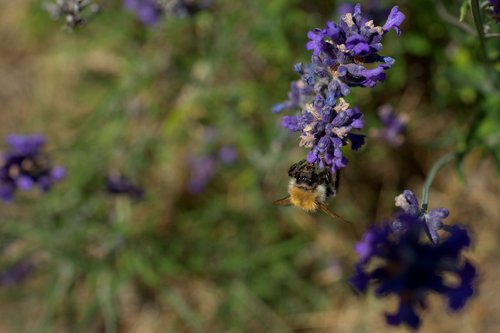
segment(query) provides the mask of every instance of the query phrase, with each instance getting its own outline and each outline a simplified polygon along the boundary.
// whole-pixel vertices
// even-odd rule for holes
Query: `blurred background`
[[[310,54],[305,48],[308,31],[338,18],[346,2],[311,0],[213,0],[205,9],[189,17],[163,16],[152,27],[143,24],[117,0],[101,1],[102,10],[85,25],[69,32],[61,29],[65,19],[53,21],[38,0],[0,1],[0,135],[42,133],[46,138],[45,150],[55,164],[65,166],[67,177],[44,195],[39,191],[17,192],[13,203],[0,203],[0,332],[388,332],[405,332],[406,328],[388,328],[382,312],[395,310],[397,300],[358,296],[346,282],[353,270],[355,234],[330,217],[272,205],[273,201],[287,195],[287,167],[305,157],[307,150],[298,147],[298,138],[280,126],[281,116],[270,113],[273,105],[286,99],[291,81],[298,78],[291,68],[297,62],[309,62]],[[420,195],[423,182],[432,164],[448,151],[471,148],[458,165],[449,165],[438,173],[431,190],[430,208],[447,207],[451,213],[445,222],[467,224],[474,234],[474,246],[468,254],[482,273],[477,295],[461,313],[450,315],[441,299],[431,295],[430,309],[424,316],[422,332],[498,332],[500,325],[500,271],[499,150],[500,98],[490,79],[498,81],[499,61],[484,65],[470,13],[460,23],[461,1],[366,1],[360,1],[364,13],[382,26],[393,4],[406,14],[400,38],[393,32],[385,36],[383,54],[397,59],[384,83],[373,89],[354,89],[348,100],[364,113],[367,143],[360,152],[345,151],[350,163],[342,172],[339,193],[329,207],[353,223],[361,234],[367,225],[390,218],[394,210],[394,197],[407,188]],[[384,140],[376,110],[387,103],[407,122],[406,130],[396,144]],[[121,176],[139,188],[124,195],[110,194],[105,179]],[[499,59],[499,38],[488,40],[487,53],[493,59]],[[490,32],[499,30],[490,20]],[[9,149],[2,141],[1,152]]]

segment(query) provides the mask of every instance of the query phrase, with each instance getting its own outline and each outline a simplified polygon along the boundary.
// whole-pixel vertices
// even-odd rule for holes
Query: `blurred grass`
[[[322,1],[216,1],[209,10],[189,19],[167,18],[153,30],[143,27],[115,1],[105,2],[103,13],[81,29],[67,34],[40,9],[40,1],[1,2],[0,7],[0,134],[41,132],[47,136],[52,157],[67,168],[69,177],[43,198],[37,193],[19,194],[14,205],[2,205],[0,235],[5,255],[1,267],[15,258],[33,257],[38,271],[20,286],[0,290],[0,332],[387,332],[381,314],[394,303],[354,296],[346,281],[355,258],[352,247],[356,240],[350,232],[327,217],[274,207],[269,203],[285,194],[288,165],[304,157],[295,137],[284,132],[270,106],[285,99],[291,80],[297,79],[291,69],[294,63],[309,60],[304,46],[307,31],[335,17],[336,4]],[[372,90],[355,90],[348,100],[365,112],[367,130],[378,126],[374,110],[388,101],[411,117],[405,145],[396,151],[371,140],[360,153],[347,153],[351,163],[342,174],[340,194],[331,205],[336,212],[354,222],[358,228],[391,216],[394,196],[407,187],[418,194],[426,172],[443,151],[465,144],[464,134],[474,114],[486,108],[486,117],[473,139],[497,150],[498,96],[491,95],[473,47],[475,40],[444,24],[436,14],[431,1],[405,2],[399,6],[407,15],[402,37],[388,36],[383,52],[397,60],[385,83]],[[422,332],[495,332],[497,311],[498,219],[496,205],[500,184],[484,147],[465,160],[466,185],[461,184],[451,168],[440,173],[431,193],[431,207],[450,207],[450,221],[470,224],[477,236],[473,255],[483,274],[482,291],[461,316],[443,318],[444,304],[433,301]],[[185,188],[190,175],[187,156],[211,154],[224,144],[231,144],[239,151],[236,164],[221,167],[201,195],[191,195]],[[140,203],[105,194],[102,180],[111,169],[122,172],[146,188],[146,199]],[[203,136],[208,127],[217,130],[216,138],[208,144]]]

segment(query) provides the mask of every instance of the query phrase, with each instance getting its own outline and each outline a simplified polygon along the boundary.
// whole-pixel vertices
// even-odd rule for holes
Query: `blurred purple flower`
[[[155,25],[159,20],[162,15],[162,9],[155,0],[124,0],[123,3],[125,8],[131,12],[135,13],[139,21],[145,25],[150,26]]]
[[[201,10],[205,9],[210,4],[211,0],[134,0],[123,0],[124,7],[129,11],[135,13],[137,17],[144,25],[153,26],[157,24],[161,18],[165,15],[180,17],[190,16]]]
[[[190,169],[190,177],[187,186],[188,192],[192,194],[198,194],[202,192],[206,186],[216,175],[222,165],[229,165],[234,163],[238,156],[236,149],[230,145],[226,145],[221,147],[218,151],[203,156],[191,155],[187,158],[187,163]]]
[[[13,200],[16,188],[26,192],[36,185],[41,188],[43,192],[47,192],[55,183],[61,180],[65,177],[65,170],[60,166],[52,167],[49,158],[41,151],[45,143],[45,139],[40,135],[25,136],[13,134],[7,137],[6,142],[10,149],[3,155],[3,163],[0,169],[0,198],[7,203]]]
[[[382,125],[381,129],[372,131],[372,136],[381,140],[385,142],[389,145],[393,147],[398,147],[402,145],[404,141],[404,136],[406,129],[406,125],[408,120],[406,115],[399,115],[394,112],[393,108],[389,105],[382,105],[377,111],[378,116],[380,121]]]
[[[396,325],[405,324],[414,329],[420,327],[420,319],[416,309],[426,309],[425,296],[430,292],[434,291],[447,298],[449,308],[453,311],[461,309],[474,293],[474,286],[477,276],[476,269],[471,262],[463,258],[461,252],[470,246],[471,241],[466,229],[456,226],[451,226],[446,229],[450,235],[438,245],[421,241],[424,231],[424,226],[418,218],[412,215],[405,214],[399,216],[398,220],[405,225],[404,230],[393,228],[393,224],[371,227],[365,234],[360,242],[356,244],[355,249],[361,260],[355,265],[355,274],[350,279],[351,284],[360,292],[366,292],[370,284],[376,285],[375,296],[382,297],[392,294],[399,295],[399,307],[395,314],[386,314],[386,320],[389,325]],[[456,276],[460,282],[450,286],[444,278],[445,273]]]
[[[132,183],[125,177],[119,174],[111,174],[106,177],[105,183],[105,187],[107,191],[111,194],[118,195],[126,195],[133,199],[138,200],[142,199],[144,196],[144,190],[140,187]]]
[[[188,162],[190,169],[190,178],[187,185],[188,191],[192,194],[198,194],[202,192],[210,180],[215,176],[217,169],[217,162],[214,156],[190,156]]]
[[[25,261],[20,261],[8,267],[4,270],[0,272],[0,286],[6,287],[11,286],[17,284],[21,282],[29,276],[35,269],[35,267],[31,261],[23,260]]]
[[[218,157],[219,155],[219,160],[224,164],[231,164],[235,162],[237,158],[237,152],[234,147],[230,146],[224,146],[219,150]]]
[[[489,0],[490,8],[491,8],[492,16],[497,23],[500,23],[500,0]]]
[[[385,80],[385,72],[394,63],[394,59],[377,54],[382,48],[382,38],[389,30],[394,29],[399,33],[399,26],[405,18],[397,6],[393,7],[384,27],[374,25],[373,21],[363,19],[359,3],[349,12],[341,16],[340,24],[328,21],[324,29],[314,29],[308,33],[309,40],[305,47],[313,53],[311,63],[304,66],[300,64],[295,65],[294,70],[301,76],[301,80],[292,83],[288,101],[273,106],[273,112],[279,112],[288,109],[301,109],[301,114],[297,116],[285,116],[282,121],[283,126],[293,132],[301,132],[300,145],[311,149],[306,159],[311,163],[315,163],[322,168],[327,166],[334,172],[346,166],[348,161],[343,155],[341,148],[350,143],[352,149],[357,150],[364,144],[364,135],[352,133],[353,130],[360,130],[363,126],[362,113],[356,108],[350,108],[343,98],[350,94],[351,87],[374,87],[377,83]]]

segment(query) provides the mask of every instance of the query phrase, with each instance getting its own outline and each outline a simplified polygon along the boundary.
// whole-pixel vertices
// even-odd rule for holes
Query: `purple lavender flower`
[[[144,196],[144,191],[140,186],[135,185],[131,182],[125,177],[119,174],[113,173],[106,177],[105,183],[105,187],[108,192],[112,194],[119,195],[126,195],[136,200],[141,200]]]
[[[52,167],[49,158],[41,151],[46,142],[41,135],[22,136],[13,134],[7,137],[6,142],[11,149],[3,155],[3,164],[0,168],[0,198],[6,202],[11,202],[14,197],[15,189],[26,191],[37,185],[41,188],[43,192],[47,192],[55,183],[61,180],[65,177],[65,169],[59,166]]]
[[[389,105],[384,105],[378,109],[377,112],[379,119],[382,125],[382,129],[371,132],[372,136],[381,140],[382,140],[392,147],[398,147],[402,145],[404,141],[404,134],[406,129],[406,125],[408,120],[406,115],[399,115],[394,112],[393,108]]]
[[[420,320],[417,310],[426,308],[425,297],[431,291],[437,292],[447,299],[449,308],[453,311],[460,310],[474,293],[474,284],[477,277],[477,271],[470,261],[462,258],[461,251],[470,246],[471,241],[466,229],[456,226],[447,227],[449,236],[439,244],[426,243],[421,241],[421,236],[424,231],[424,226],[419,219],[412,215],[405,214],[398,217],[399,221],[405,225],[404,231],[394,229],[392,224],[388,224],[378,227],[372,227],[367,231],[360,242],[356,244],[355,249],[361,260],[355,265],[355,274],[350,279],[351,284],[360,292],[366,292],[370,284],[376,285],[375,296],[380,297],[394,294],[399,296],[399,308],[394,314],[386,314],[386,320],[389,325],[396,325],[405,324],[414,329],[420,327]],[[457,284],[449,285],[444,279],[444,274],[450,274],[455,276],[461,281]]]
[[[440,241],[438,231],[442,229],[444,225],[443,220],[450,214],[447,208],[437,208],[427,212],[422,213],[420,210],[418,201],[414,193],[409,190],[404,190],[404,192],[395,198],[395,205],[403,209],[404,213],[409,215],[418,219],[425,224],[425,229],[428,236],[431,241],[436,244]],[[394,221],[397,225],[398,220]]]
[[[343,98],[350,94],[351,87],[373,87],[379,82],[385,80],[385,72],[394,63],[394,59],[377,54],[382,48],[381,39],[389,30],[394,29],[399,34],[399,27],[405,16],[399,11],[397,6],[393,7],[384,26],[375,26],[372,20],[368,21],[363,18],[358,3],[352,13],[347,13],[341,17],[340,24],[328,21],[324,29],[314,29],[308,33],[309,40],[305,47],[313,53],[311,63],[306,65],[298,64],[293,68],[302,78],[292,84],[288,100],[273,107],[273,112],[279,112],[286,109],[301,109],[301,114],[297,116],[285,116],[282,121],[283,126],[293,132],[301,132],[300,145],[311,149],[307,157],[308,161],[322,167],[328,167],[334,172],[346,166],[348,161],[343,155],[341,147],[350,144],[352,149],[357,150],[364,144],[364,135],[352,133],[353,130],[360,130],[363,126],[362,113],[356,108],[350,108]]]
[[[23,260],[25,261],[20,261],[8,267],[4,270],[0,272],[0,286],[7,287],[17,284],[21,282],[29,276],[35,269],[35,267],[31,261]]]

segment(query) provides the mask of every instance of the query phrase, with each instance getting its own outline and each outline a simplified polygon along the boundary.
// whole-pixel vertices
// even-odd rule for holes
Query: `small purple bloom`
[[[371,133],[373,137],[377,138],[384,141],[389,145],[393,147],[398,147],[402,145],[404,141],[404,134],[406,130],[406,125],[408,120],[406,115],[398,115],[394,112],[393,108],[389,105],[385,105],[380,107],[377,111],[382,127],[380,130],[375,130]]]
[[[144,196],[144,190],[140,187],[134,184],[129,180],[125,177],[119,174],[111,174],[106,177],[105,183],[105,187],[108,192],[112,194],[119,195],[126,195],[133,199],[138,200],[142,199]]]
[[[394,6],[391,11],[387,20],[383,27],[384,31],[390,31],[388,30],[394,29],[396,32],[398,36],[402,33],[399,27],[405,19],[405,15],[401,12],[398,10],[398,6]]]
[[[0,272],[0,286],[7,287],[20,283],[28,277],[35,269],[35,267],[31,261],[23,260],[25,261],[20,261],[8,267],[4,270]]]
[[[355,273],[350,279],[351,284],[360,292],[366,292],[371,284],[375,286],[375,294],[378,298],[393,294],[399,296],[399,305],[397,311],[391,314],[386,314],[386,320],[389,325],[396,325],[405,324],[414,329],[420,327],[420,319],[417,310],[426,308],[425,298],[427,294],[433,291],[441,295],[447,299],[449,308],[453,311],[461,309],[474,293],[474,287],[477,277],[477,271],[470,261],[462,258],[462,251],[471,245],[470,238],[466,229],[456,226],[447,227],[448,237],[438,244],[434,244],[422,241],[422,235],[425,231],[424,226],[418,218],[409,214],[404,214],[397,217],[406,226],[403,231],[394,229],[392,224],[388,224],[378,227],[371,227],[364,235],[362,241],[355,245],[355,249],[361,260],[355,265]],[[459,280],[458,284],[449,285],[444,278],[445,273],[453,275]]]
[[[187,187],[188,191],[192,194],[198,194],[202,192],[210,180],[216,175],[217,167],[216,159],[212,156],[191,156],[188,160],[189,166],[191,170],[190,174],[190,178]]]
[[[40,150],[45,144],[45,139],[39,134],[35,134],[30,136],[26,136],[14,134],[11,134],[6,138],[6,142],[10,147],[13,153],[20,155],[28,155],[37,154]]]
[[[238,151],[231,145],[225,145],[214,151],[213,150],[209,153],[197,155],[193,154],[189,155],[186,161],[190,170],[187,188],[188,192],[192,194],[198,194],[202,192],[210,181],[214,178],[221,167],[230,165],[234,163],[238,157]]]
[[[52,167],[49,158],[43,153],[42,149],[45,144],[45,139],[40,135],[25,136],[13,134],[7,137],[6,142],[10,149],[3,155],[3,163],[0,168],[0,198],[5,202],[11,202],[14,197],[15,190],[19,189],[23,191],[27,191],[37,185],[44,193],[50,190],[54,184],[64,178],[64,170],[61,166]]]
[[[403,209],[404,213],[414,217],[424,222],[426,231],[430,239],[434,243],[438,243],[440,240],[438,231],[442,229],[444,225],[443,220],[450,214],[447,208],[437,208],[427,212],[421,213],[418,201],[414,193],[409,190],[404,190],[404,192],[395,198],[395,205]]]
[[[314,29],[313,31],[309,31],[307,35],[310,40],[306,45],[306,49],[308,50],[312,50],[313,51],[313,55],[317,56],[320,54],[325,42],[324,39],[325,35],[322,29]]]
[[[222,163],[227,165],[230,164],[234,163],[236,160],[238,155],[236,150],[231,146],[226,146],[228,145],[221,147],[218,153],[219,159]]]
[[[162,14],[162,9],[155,0],[124,0],[123,3],[124,7],[129,11],[134,12],[141,23],[148,26],[152,26],[156,24],[159,20]]]
[[[183,17],[192,15],[201,10],[205,9],[210,4],[211,0],[173,0],[169,1],[147,0],[123,0],[123,6],[129,11],[135,13],[138,19],[146,26],[153,26],[157,24],[163,16],[168,15],[178,17]]]

